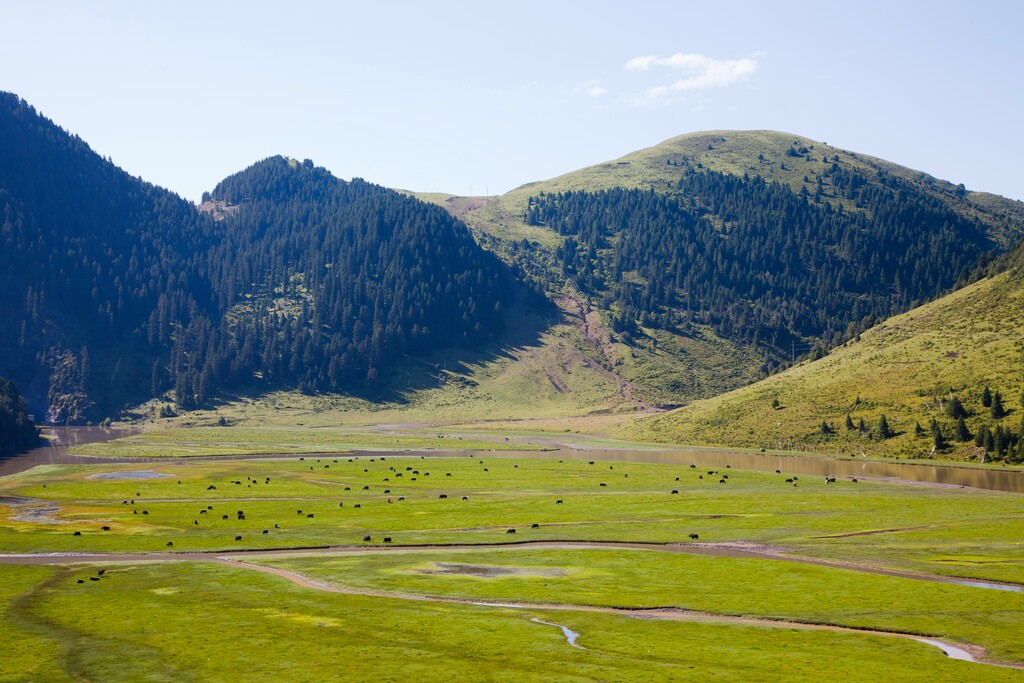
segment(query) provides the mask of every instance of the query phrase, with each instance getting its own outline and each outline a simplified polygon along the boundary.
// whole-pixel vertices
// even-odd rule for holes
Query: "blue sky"
[[[1000,2],[444,2],[34,2],[2,1],[5,30],[0,46],[0,89],[15,92],[128,171],[194,199],[222,178],[272,153],[312,159],[345,179],[355,176],[393,187],[467,194],[493,193],[619,156],[682,133],[714,129],[778,129],[891,160],[973,188],[1024,200],[1024,135],[1023,42],[1024,3]]]

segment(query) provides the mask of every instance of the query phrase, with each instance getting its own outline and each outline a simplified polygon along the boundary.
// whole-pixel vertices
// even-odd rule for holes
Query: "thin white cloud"
[[[719,59],[693,53],[677,53],[667,57],[660,57],[651,55],[635,57],[624,64],[624,69],[632,71],[648,71],[657,67],[683,72],[683,77],[670,83],[649,88],[637,101],[645,103],[656,103],[668,96],[695,90],[726,87],[742,81],[755,73],[759,67],[757,55],[738,59]]]
[[[642,56],[628,60],[624,66],[625,69],[630,70],[646,71],[659,59],[655,56]]]
[[[608,89],[602,85],[600,80],[596,79],[592,79],[584,82],[573,88],[570,92],[573,96],[585,95],[591,97],[599,97],[609,93]]]

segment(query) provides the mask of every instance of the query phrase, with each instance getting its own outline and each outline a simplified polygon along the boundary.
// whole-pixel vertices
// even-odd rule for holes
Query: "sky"
[[[358,2],[104,2],[0,1],[6,31],[0,45],[0,90],[14,92],[127,171],[195,200],[226,176],[274,154],[312,160],[342,178],[360,177],[390,187],[461,194],[492,194],[608,160],[687,132],[728,129],[777,129],[892,161],[974,189],[1024,200],[1024,138],[1018,129],[1024,120],[1024,41],[1020,40],[1024,3],[1011,1],[703,2],[674,1]]]

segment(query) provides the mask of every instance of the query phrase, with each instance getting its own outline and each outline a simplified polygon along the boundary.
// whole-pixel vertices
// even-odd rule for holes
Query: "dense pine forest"
[[[228,207],[217,225],[219,240],[204,261],[215,299],[213,309],[224,313],[215,326],[207,315],[190,316],[171,349],[170,361],[178,402],[185,408],[204,402],[211,387],[244,380],[255,375],[307,391],[341,391],[376,379],[386,364],[404,355],[459,344],[475,345],[501,329],[503,302],[510,284],[501,262],[474,242],[467,228],[444,210],[359,180],[344,182],[312,164],[275,156],[221,182],[210,198],[215,206]],[[172,338],[157,309],[148,324],[150,338],[164,344]]]
[[[454,343],[476,344],[501,327],[509,282],[504,265],[474,243],[466,226],[438,208],[363,181],[343,182],[309,163],[270,158],[220,183],[210,204],[224,210],[203,212],[176,195],[125,173],[12,94],[0,94],[0,288],[0,317],[0,371],[21,385],[30,405],[53,423],[78,423],[115,414],[125,405],[173,389],[176,401],[185,408],[205,403],[217,391],[251,385],[339,391],[372,383],[387,364],[403,354],[427,352]]]
[[[761,176],[739,176],[687,168],[669,192],[617,188],[598,192],[572,191],[531,197],[524,218],[528,224],[548,226],[567,238],[557,254],[566,272],[581,289],[612,308],[615,328],[628,333],[637,324],[671,329],[697,322],[711,325],[723,336],[775,349],[775,356],[788,355],[794,341],[811,339],[833,344],[875,321],[929,299],[951,287],[978,263],[980,257],[995,248],[982,224],[954,212],[936,199],[910,191],[898,178],[889,178],[886,185],[875,184],[835,163],[814,192],[795,192],[786,184],[766,182]],[[821,201],[826,190],[840,202]]]
[[[14,383],[0,377],[0,456],[10,455],[36,446],[39,440],[38,432],[34,423],[30,420],[25,403]]]

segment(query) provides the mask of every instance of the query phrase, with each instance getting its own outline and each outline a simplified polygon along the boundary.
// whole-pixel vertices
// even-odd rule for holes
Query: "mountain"
[[[807,449],[844,454],[870,453],[902,457],[952,457],[962,459],[1024,461],[1024,342],[1024,247],[1024,243],[995,265],[991,275],[944,297],[887,320],[814,362],[805,362],[755,384],[654,417],[641,420],[623,429],[622,434],[638,439],[678,443],[738,446],[773,449]]]
[[[1024,203],[972,191],[910,169],[797,136],[766,131],[725,131],[686,135],[620,158],[546,181],[528,184],[497,198],[433,198],[467,221],[485,244],[519,266],[556,297],[568,297],[607,328],[611,345],[602,361],[633,383],[639,396],[660,404],[712,396],[748,383],[808,355],[819,355],[890,315],[932,299],[965,279],[978,263],[988,261],[1024,235]]]
[[[32,410],[52,422],[79,422],[109,414],[128,400],[143,398],[149,389],[150,368],[158,353],[140,332],[162,298],[175,299],[182,310],[201,305],[193,295],[203,289],[205,279],[191,255],[207,251],[216,241],[211,226],[186,200],[129,175],[92,151],[84,141],[65,132],[13,94],[0,95],[0,206],[3,222],[0,237],[0,314],[6,322],[0,329],[0,372],[20,385]]]
[[[39,441],[38,430],[28,414],[26,405],[14,383],[0,377],[0,456],[10,455],[34,447]]]
[[[350,391],[375,378],[394,359],[457,345],[477,346],[501,330],[513,287],[503,263],[477,245],[465,225],[441,209],[358,179],[346,183],[312,164],[274,156],[220,182],[208,199],[223,216],[217,223],[220,240],[205,259],[222,314],[214,327],[202,323],[184,334],[171,363],[181,384],[191,384],[196,403],[202,403],[201,384],[221,385],[245,380],[258,373],[265,382],[288,384],[309,391]],[[187,386],[176,392],[180,404],[187,393]]]
[[[136,403],[170,389],[180,408],[198,406],[219,392],[267,387],[325,391],[357,390],[371,383],[393,359],[457,344],[475,346],[502,329],[503,307],[513,293],[506,266],[475,243],[465,225],[436,207],[359,180],[344,182],[312,164],[273,157],[229,178],[216,187],[203,211],[172,193],[128,175],[12,94],[0,94],[0,206],[3,212],[0,252],[0,312],[6,323],[0,330],[0,372],[25,387],[28,404],[52,422],[82,422],[116,414],[127,403]]]
[[[0,372],[22,386],[28,407],[51,422],[96,421],[156,397],[188,410],[234,396],[280,391],[357,396],[381,404],[466,413],[467,403],[486,403],[508,417],[542,409],[545,415],[603,413],[679,405],[748,385],[803,358],[822,356],[883,320],[970,281],[979,265],[1006,263],[998,257],[1024,234],[1024,205],[941,181],[922,173],[797,136],[761,131],[694,134],[494,198],[423,196],[423,200],[357,179],[344,182],[310,162],[273,156],[225,179],[197,206],[119,169],[15,96],[0,93],[0,287],[0,316]]]

